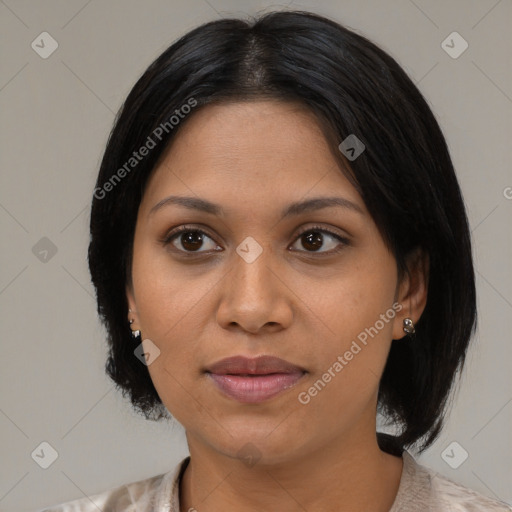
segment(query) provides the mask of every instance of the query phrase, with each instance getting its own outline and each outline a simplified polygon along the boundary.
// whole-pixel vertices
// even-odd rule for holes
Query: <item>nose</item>
[[[270,250],[265,249],[255,261],[247,262],[235,252],[232,269],[221,283],[221,297],[217,312],[217,322],[223,328],[229,330],[238,329],[253,334],[257,334],[263,330],[267,333],[272,332],[277,332],[288,327],[291,323],[293,318],[293,293],[283,280],[277,271],[272,268],[272,255]]]

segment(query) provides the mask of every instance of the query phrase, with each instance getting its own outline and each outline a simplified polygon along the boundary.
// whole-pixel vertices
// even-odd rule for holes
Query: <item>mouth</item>
[[[208,373],[207,374],[218,390],[230,398],[243,403],[260,403],[269,399],[296,385],[307,372],[299,372],[297,373],[277,373],[261,375],[241,375],[223,374],[223,375]]]
[[[257,358],[248,358],[241,356],[235,356],[217,362],[206,369],[205,373],[218,390],[225,396],[243,403],[259,403],[269,399],[296,385],[304,376],[307,372],[302,368],[282,359],[270,356],[261,356]]]

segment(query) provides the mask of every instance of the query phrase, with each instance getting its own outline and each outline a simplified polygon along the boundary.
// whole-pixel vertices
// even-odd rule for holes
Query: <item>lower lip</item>
[[[223,375],[207,373],[217,387],[221,391],[229,397],[244,403],[258,403],[270,399],[283,391],[292,387],[306,374],[304,372],[288,373],[261,375],[252,377],[233,375]]]

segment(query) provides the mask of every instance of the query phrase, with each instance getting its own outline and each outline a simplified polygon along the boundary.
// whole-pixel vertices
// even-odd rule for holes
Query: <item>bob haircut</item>
[[[426,306],[416,326],[416,335],[402,341],[394,339],[379,386],[378,410],[389,423],[399,428],[395,435],[377,433],[380,448],[396,454],[414,443],[423,452],[437,437],[442,429],[449,396],[458,371],[462,371],[470,339],[476,327],[476,291],[469,226],[462,196],[442,131],[421,93],[394,59],[367,39],[322,16],[302,11],[269,12],[250,22],[236,18],[208,22],[188,32],[163,52],[144,72],[127,97],[116,118],[106,146],[93,197],[90,224],[89,266],[97,297],[98,313],[107,330],[109,350],[105,371],[137,411],[154,421],[169,416],[155,389],[146,366],[135,355],[127,314],[126,285],[131,282],[131,260],[136,219],[146,183],[174,136],[193,114],[206,105],[269,99],[299,102],[315,115],[341,169],[360,194],[385,243],[396,259],[399,278],[407,271],[408,257],[418,248],[429,257],[428,296]],[[349,163],[337,146],[352,133],[367,147],[359,157]]]

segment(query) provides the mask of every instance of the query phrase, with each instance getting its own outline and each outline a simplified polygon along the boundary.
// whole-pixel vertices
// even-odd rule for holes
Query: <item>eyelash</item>
[[[346,246],[350,245],[350,240],[326,228],[318,226],[313,226],[305,229],[298,233],[294,239],[294,243],[303,235],[307,233],[314,232],[326,233],[336,239],[341,243],[341,247],[324,252],[306,251],[293,251],[296,252],[305,253],[309,255],[321,256],[329,256],[341,252],[344,248]],[[170,245],[173,240],[183,233],[188,232],[203,234],[215,242],[214,238],[205,231],[190,225],[184,225],[177,228],[164,237],[160,242],[165,246]],[[175,248],[178,253],[186,254],[188,258],[208,254],[208,251],[185,251]]]

